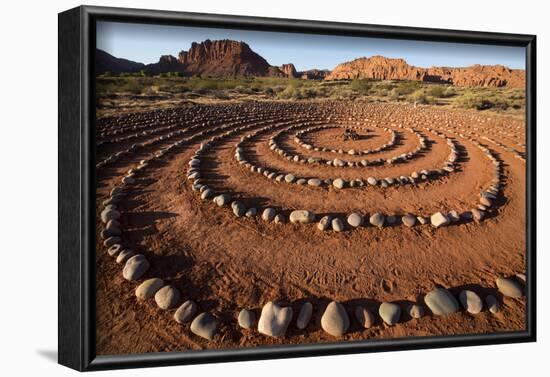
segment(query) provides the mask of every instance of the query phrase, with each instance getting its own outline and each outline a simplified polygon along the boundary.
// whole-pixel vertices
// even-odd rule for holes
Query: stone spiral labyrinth
[[[525,253],[525,196],[525,133],[522,119],[488,114],[380,103],[310,102],[297,103],[263,102],[225,105],[193,105],[99,119],[97,126],[97,302],[98,353],[177,351],[189,349],[304,343],[343,340],[520,330],[525,327],[523,290]],[[355,130],[356,140],[344,140],[344,130]]]

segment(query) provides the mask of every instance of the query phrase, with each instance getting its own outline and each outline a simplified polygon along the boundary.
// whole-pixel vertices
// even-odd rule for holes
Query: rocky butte
[[[193,42],[189,50],[180,52],[177,57],[170,55],[162,55],[158,62],[146,65],[128,60],[117,58],[101,50],[96,51],[96,70],[98,74],[109,72],[116,73],[127,72],[131,73],[143,70],[151,74],[157,74],[169,72],[179,72],[186,76],[194,76],[199,75],[221,77],[240,77],[244,76],[302,78],[300,79],[335,80],[365,79],[384,80],[408,80],[443,83],[459,86],[475,86],[525,88],[525,70],[511,69],[501,65],[475,65],[463,68],[443,67],[422,68],[410,65],[403,59],[389,58],[381,56],[364,57],[337,65],[332,71],[314,69],[298,72],[292,63],[275,66],[271,65],[261,56],[252,50],[247,43],[231,40],[206,40],[200,43]]]
[[[326,76],[324,80],[363,79],[388,80],[408,80],[445,83],[460,86],[477,86],[525,88],[525,70],[511,69],[501,65],[476,65],[462,68],[440,67],[423,68],[410,65],[403,59],[387,58],[382,56],[360,57],[352,61],[339,64]]]

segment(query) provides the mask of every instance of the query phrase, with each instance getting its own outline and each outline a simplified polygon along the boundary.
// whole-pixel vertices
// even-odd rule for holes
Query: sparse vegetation
[[[162,96],[172,100],[167,102],[175,103],[182,100],[205,101],[256,100],[319,100],[326,99],[354,101],[359,100],[382,102],[399,102],[404,101],[424,105],[450,106],[470,109],[515,112],[524,110],[525,96],[524,91],[520,89],[492,88],[477,88],[455,87],[447,84],[425,83],[417,81],[378,81],[365,79],[330,81],[292,79],[277,77],[239,77],[223,78],[194,76],[185,78],[180,72],[170,72],[162,75],[152,76],[143,71],[137,73],[117,74],[106,73],[97,77],[96,85],[98,98],[103,99],[105,104],[130,95],[134,100],[140,96]]]
[[[356,79],[351,81],[350,88],[353,90],[361,94],[368,94],[370,90],[371,90],[373,85],[372,84],[369,80],[361,79]]]

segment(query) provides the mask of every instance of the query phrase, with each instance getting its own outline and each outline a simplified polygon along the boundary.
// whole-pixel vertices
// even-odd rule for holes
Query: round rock
[[[367,309],[361,306],[357,306],[354,312],[356,319],[362,328],[370,328],[374,325],[375,319],[374,315]]]
[[[515,298],[519,298],[523,296],[523,290],[521,286],[517,281],[509,278],[500,277],[496,279],[496,284],[499,291],[505,296]]]
[[[255,313],[251,311],[246,309],[242,309],[239,313],[238,318],[238,323],[240,327],[247,329],[253,327],[256,319]]]
[[[416,223],[416,217],[409,214],[405,215],[404,215],[401,220],[404,225],[408,227],[413,227]]]
[[[231,205],[233,212],[235,216],[240,217],[244,216],[246,212],[246,208],[243,203],[238,201],[234,201]]]
[[[434,214],[430,218],[432,226],[436,227],[434,228],[440,228],[438,227],[444,226],[450,223],[449,217],[445,216],[442,212],[438,212]]]
[[[291,307],[282,307],[272,302],[268,302],[262,309],[258,324],[258,331],[263,334],[274,337],[279,337],[284,335],[292,318],[293,312]]]
[[[459,295],[459,299],[461,303],[465,310],[472,314],[476,314],[480,313],[483,307],[483,303],[480,297],[474,292],[470,290],[462,290]]]
[[[322,182],[320,179],[314,178],[312,178],[307,181],[307,184],[310,186],[316,187],[321,186]]]
[[[347,221],[350,226],[355,227],[355,228],[363,225],[363,217],[361,214],[357,213],[353,213],[348,216]]]
[[[492,314],[495,314],[499,312],[500,308],[498,301],[494,296],[490,295],[489,295],[485,298],[485,302],[488,309]]]
[[[388,302],[383,302],[379,308],[379,314],[383,321],[387,324],[391,326],[399,321],[401,315],[401,311],[400,306],[394,303]]]
[[[164,285],[164,281],[159,278],[152,278],[145,281],[138,286],[135,291],[135,294],[138,300],[146,300],[152,298],[159,289]]]
[[[333,218],[331,222],[332,229],[336,232],[342,232],[344,229],[344,225],[341,219],[337,218]]]
[[[221,207],[229,204],[231,200],[231,195],[224,193],[214,197],[213,201],[219,206]]]
[[[157,291],[155,295],[155,301],[160,308],[166,310],[175,307],[179,303],[180,299],[180,293],[178,289],[170,285],[167,285]]]
[[[310,319],[311,319],[313,307],[311,303],[309,302],[305,302],[301,307],[298,316],[297,320],[296,325],[298,329],[305,329],[309,323]]]
[[[424,314],[424,308],[421,306],[417,304],[413,304],[409,306],[409,308],[408,312],[411,317],[416,319],[421,318]]]
[[[376,226],[380,228],[383,227],[385,218],[383,214],[379,213],[374,213],[374,214],[370,216],[369,222],[374,226]]]
[[[131,281],[139,279],[148,269],[150,265],[146,258],[141,253],[130,258],[126,263],[123,269],[123,277],[127,280]]]
[[[286,174],[284,178],[285,182],[289,183],[293,183],[296,179],[296,177],[292,174]]]
[[[111,209],[106,209],[102,211],[100,216],[103,223],[106,223],[111,220],[117,220],[120,218],[120,214],[117,210]]]
[[[326,231],[331,225],[332,217],[327,215],[321,218],[317,226],[318,229],[322,231]]]
[[[325,332],[333,336],[342,336],[348,329],[350,324],[348,315],[343,305],[333,300],[327,307],[324,312],[321,318],[321,326]]]
[[[332,182],[334,183],[332,183],[335,188],[340,189],[344,188],[345,184],[345,181],[343,179],[339,178],[336,179]]]
[[[276,212],[273,208],[267,208],[263,211],[262,215],[262,219],[269,222],[274,220],[273,219],[275,218]]]
[[[449,314],[454,313],[458,311],[459,307],[458,303],[454,296],[447,290],[443,288],[436,288],[424,296],[424,300],[426,304],[432,312],[436,315],[445,315]]]
[[[133,256],[136,254],[131,250],[127,249],[123,250],[118,254],[118,255],[116,259],[116,263],[120,264],[124,263]]]
[[[206,312],[200,314],[193,320],[191,324],[190,329],[194,334],[206,339],[212,340],[217,331],[218,325],[217,321],[213,316]]]
[[[198,305],[192,300],[187,300],[178,308],[174,314],[174,318],[178,323],[182,324],[191,321],[195,315],[198,309]]]
[[[290,222],[293,223],[300,223],[304,224],[311,223],[315,220],[315,216],[312,212],[305,210],[296,210],[290,213]]]

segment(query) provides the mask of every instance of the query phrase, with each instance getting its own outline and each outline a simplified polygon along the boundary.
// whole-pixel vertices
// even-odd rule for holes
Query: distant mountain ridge
[[[96,73],[101,74],[106,72],[119,73],[134,73],[143,70],[150,74],[159,74],[169,72],[179,72],[186,76],[201,75],[219,77],[237,77],[241,76],[278,77],[325,80],[373,79],[377,80],[407,80],[446,83],[458,86],[525,87],[525,70],[511,69],[501,65],[475,65],[463,68],[441,67],[423,68],[410,65],[403,59],[388,58],[381,56],[363,57],[337,65],[332,71],[315,69],[299,72],[291,62],[280,66],[272,66],[246,43],[232,40],[218,40],[212,41],[208,39],[200,43],[193,42],[189,50],[180,52],[177,57],[170,55],[162,55],[157,63],[145,64],[115,57],[102,50],[96,50]]]
[[[512,87],[517,88],[525,87],[525,70],[511,69],[501,65],[476,65],[461,68],[441,67],[422,68],[410,65],[403,59],[390,58],[378,56],[364,57],[337,65],[325,79],[330,80],[355,79],[398,80],[407,80],[446,83],[458,86]]]
[[[145,64],[132,61],[125,59],[115,57],[100,49],[96,49],[95,61],[95,65],[96,73],[101,74],[106,72],[119,73],[135,73],[145,68]]]

